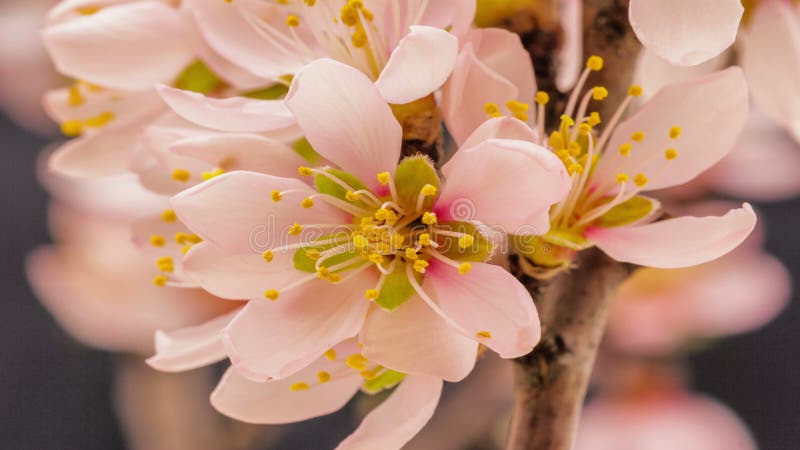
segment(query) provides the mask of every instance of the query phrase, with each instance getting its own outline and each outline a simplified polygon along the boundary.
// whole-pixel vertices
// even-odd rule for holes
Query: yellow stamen
[[[177,216],[175,212],[173,210],[169,209],[164,211],[163,211],[161,215],[161,219],[165,222],[170,223],[174,222],[177,220]]]
[[[321,383],[326,383],[330,381],[331,377],[330,373],[325,371],[319,371],[317,375],[318,381]]]
[[[150,244],[156,247],[162,247],[166,244],[166,240],[163,236],[159,235],[154,235],[150,236]]]
[[[374,263],[375,264],[381,264],[385,261],[384,260],[383,256],[377,253],[372,253],[374,254],[370,254],[368,258],[370,262]]]
[[[483,107],[484,111],[488,116],[492,118],[501,117],[501,115],[499,107],[497,104],[491,102],[487,102]]]
[[[587,59],[586,66],[589,70],[594,71],[601,71],[604,65],[604,61],[602,57],[596,55],[592,55]]]
[[[290,386],[290,391],[295,392],[308,390],[310,387],[307,383],[303,382],[297,382],[299,383],[295,383]]]
[[[324,355],[328,360],[333,361],[336,359],[337,355],[336,351],[333,349],[328,349],[324,354]]]
[[[85,102],[85,98],[81,92],[77,84],[75,84],[69,88],[68,94],[69,92],[68,104],[73,107],[76,107],[81,105]]]
[[[588,117],[587,122],[590,126],[594,127],[598,125],[602,122],[599,112],[591,112],[589,118]]]
[[[360,371],[365,370],[367,365],[368,361],[365,357],[360,354],[351,354],[345,359],[345,364],[352,369]]]
[[[289,235],[295,236],[299,235],[302,232],[303,228],[301,225],[295,222],[289,229],[288,232]]]
[[[682,131],[681,127],[677,126],[673,126],[675,127],[671,127],[669,131],[669,135],[671,139],[677,139],[681,136]]]
[[[437,222],[437,216],[435,213],[431,212],[425,212],[423,215],[421,220],[423,224],[428,225],[435,225]]]
[[[405,249],[405,258],[409,260],[415,260],[419,257],[418,256],[415,249],[410,247]]]
[[[267,262],[272,262],[274,258],[274,253],[270,250],[268,250],[263,253],[262,254],[263,259]]]
[[[365,298],[370,300],[374,300],[378,298],[379,295],[379,291],[375,289],[367,289],[365,293]]]
[[[678,152],[674,148],[670,148],[665,151],[665,158],[668,160],[673,160],[677,158],[678,156]]]
[[[84,122],[85,125],[91,127],[101,127],[112,121],[115,117],[114,113],[109,111],[100,113],[96,116],[86,119]]]
[[[270,289],[266,291],[265,290],[264,297],[272,301],[278,300],[279,296],[279,292],[274,289]]]
[[[464,275],[466,274],[470,271],[472,267],[470,263],[468,262],[463,262],[458,268],[459,275],[460,274]]]
[[[624,156],[628,156],[629,155],[632,148],[632,144],[628,143],[625,143],[620,145],[619,150],[620,155]]]
[[[484,338],[488,339],[492,337],[491,333],[488,331],[480,331],[476,333],[477,337],[482,338]]]
[[[548,104],[550,100],[550,98],[549,94],[543,91],[538,91],[535,96],[535,99],[536,103],[543,106]]]
[[[360,195],[351,191],[347,191],[345,195],[346,199],[351,202],[355,202],[360,200]]]
[[[272,200],[275,202],[278,202],[282,200],[282,193],[278,190],[273,190],[270,195]]]
[[[418,236],[418,241],[420,245],[424,247],[428,247],[431,246],[431,238],[429,233],[423,233]]]
[[[308,167],[302,166],[298,168],[298,174],[301,176],[309,176],[313,175],[313,170]]]
[[[429,265],[428,261],[422,260],[416,260],[413,265],[413,268],[416,272],[425,274],[426,269]]]
[[[377,174],[377,178],[378,182],[382,185],[388,185],[391,179],[391,176],[389,172],[382,172]]]
[[[628,180],[629,182],[629,177],[628,175],[624,173],[621,173],[616,176],[616,181],[618,184],[622,184],[627,182]]]
[[[172,171],[172,178],[177,181],[182,182],[186,182],[191,178],[191,174],[188,170],[179,168]]]
[[[80,121],[76,120],[67,120],[61,124],[61,131],[65,136],[70,137],[75,137],[81,135],[83,132],[83,125]]]
[[[310,249],[306,250],[306,256],[310,259],[315,260],[315,261],[319,259],[321,255],[320,251],[316,249]]]
[[[153,279],[153,283],[157,286],[162,287],[164,287],[168,281],[167,277],[163,275],[158,275]]]
[[[372,380],[376,378],[377,378],[377,374],[374,371],[370,370],[362,370],[360,373],[361,377],[365,379],[366,380]]]
[[[645,138],[645,133],[641,131],[637,131],[637,132],[632,133],[631,138],[634,142],[640,142],[644,140]]]
[[[635,184],[639,187],[643,187],[644,186],[648,183],[648,179],[644,174],[640,173],[635,176],[633,180]]]
[[[313,199],[309,198],[304,198],[301,202],[301,206],[306,209],[308,209],[314,206],[314,202]]]
[[[635,85],[628,88],[628,95],[634,97],[638,97],[642,95],[643,91],[642,87],[638,85]]]
[[[593,99],[599,101],[604,99],[608,97],[608,91],[605,87],[601,86],[595,86],[592,91],[592,95]]]
[[[300,25],[300,20],[298,16],[291,14],[293,15],[289,15],[286,19],[286,25],[290,27],[296,27]]]
[[[474,237],[471,235],[463,235],[458,238],[458,244],[459,248],[464,249],[468,248],[472,246],[474,242]]]
[[[201,173],[201,179],[205,181],[207,181],[224,173],[226,171],[222,170],[224,169],[218,168],[213,169],[213,170]]]
[[[422,195],[427,197],[434,196],[437,194],[437,188],[434,186],[430,184],[425,184],[427,185],[424,185],[420,192]]]

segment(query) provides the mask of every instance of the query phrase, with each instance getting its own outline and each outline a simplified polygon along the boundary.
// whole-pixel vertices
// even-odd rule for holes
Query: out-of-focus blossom
[[[642,355],[658,355],[669,354],[691,345],[694,340],[717,338],[758,328],[776,316],[786,304],[790,296],[790,278],[787,271],[779,261],[761,250],[758,235],[753,235],[748,241],[733,252],[715,261],[689,268],[665,270],[644,268],[639,270],[621,286],[612,304],[606,340],[613,350]]]
[[[44,134],[52,134],[57,130],[48,119],[41,106],[40,98],[44,92],[60,84],[63,80],[56,73],[40,41],[38,31],[42,24],[45,12],[56,0],[7,0],[0,5],[0,108],[10,117],[21,125],[36,132]]]
[[[689,66],[700,64],[716,56],[734,43],[744,10],[740,0],[631,0],[629,8],[629,19],[634,32],[645,47],[674,65]]]
[[[575,450],[617,450],[624,449],[647,450],[755,450],[756,446],[746,427],[730,409],[713,399],[699,394],[695,394],[675,386],[649,386],[642,391],[619,394],[601,394],[589,402],[584,410],[575,445]]]
[[[581,93],[591,73],[602,69],[603,60],[595,56],[590,58],[566,107],[558,128],[545,136],[545,106],[550,99],[545,92],[536,92],[537,112],[518,98],[519,92],[528,92],[534,88],[529,80],[517,81],[516,74],[525,72],[530,60],[522,57],[520,40],[488,29],[477,32],[483,48],[502,40],[504,45],[495,45],[490,59],[466,45],[444,91],[443,113],[457,141],[461,140],[476,126],[480,112],[494,118],[478,127],[477,135],[504,138],[526,139],[545,144],[561,159],[573,179],[570,195],[550,212],[551,229],[541,240],[560,249],[550,253],[539,251],[546,247],[536,240],[527,242],[529,256],[540,265],[558,268],[568,264],[575,252],[595,245],[617,260],[655,267],[670,268],[694,265],[714,259],[730,251],[745,239],[755,225],[756,217],[749,204],[718,217],[683,217],[653,222],[659,215],[660,203],[639,193],[685,184],[713,166],[729,152],[745,123],[748,111],[747,89],[741,69],[730,68],[699,79],[671,85],[661,90],[634,115],[620,122],[626,108],[642,91],[639,86],[631,87],[625,100],[611,118],[604,119],[588,110],[592,100],[601,101],[609,94],[603,86],[596,86]],[[595,129],[603,120],[607,122],[600,133]],[[537,123],[533,133],[527,123]],[[512,117],[503,117],[503,106]],[[708,123],[716,124],[712,132]]]
[[[51,214],[51,226],[57,245],[42,247],[30,256],[27,266],[29,279],[38,297],[64,328],[77,339],[90,346],[106,350],[149,354],[153,348],[152,334],[158,329],[179,327],[202,322],[231,309],[233,305],[219,300],[199,289],[161,289],[146,281],[150,278],[151,266],[130,242],[128,224],[110,221],[66,208],[55,206]]]

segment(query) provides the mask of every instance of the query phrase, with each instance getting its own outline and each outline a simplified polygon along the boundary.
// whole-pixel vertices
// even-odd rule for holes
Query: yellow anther
[[[494,118],[499,117],[501,117],[501,113],[498,105],[494,103],[490,102],[489,102],[484,105],[483,109],[486,114],[490,117]]]
[[[273,251],[269,250],[266,251],[262,253],[262,258],[267,262],[272,262],[274,258],[274,254]]]
[[[391,180],[391,176],[389,172],[382,172],[377,174],[377,178],[378,182],[382,185],[388,185]]]
[[[81,135],[83,132],[83,125],[80,121],[76,120],[68,120],[63,122],[60,127],[63,134],[68,137],[75,137]]]
[[[154,235],[150,236],[150,244],[156,247],[162,247],[166,244],[166,240],[164,236],[158,235]]]
[[[173,265],[173,260],[172,258],[168,256],[164,256],[157,259],[157,264],[158,266],[169,265]]]
[[[207,181],[224,173],[225,172],[223,169],[219,168],[215,168],[215,169],[206,172],[202,172],[201,175],[202,180]]]
[[[624,156],[628,156],[629,155],[632,148],[632,144],[628,143],[624,143],[620,145],[618,150],[619,150],[620,155]]]
[[[423,224],[428,225],[433,225],[437,224],[438,219],[436,214],[432,212],[425,212],[423,215],[421,220]]]
[[[425,273],[426,270],[429,265],[428,261],[422,260],[416,260],[413,265],[413,269],[419,273]]]
[[[278,190],[273,190],[270,195],[271,199],[275,202],[279,202],[281,201],[283,197],[282,193]]]
[[[180,251],[181,251],[182,254],[186,254],[191,248],[191,245],[186,245],[182,247]]]
[[[599,101],[604,99],[608,97],[608,91],[605,87],[601,86],[597,86],[593,88],[592,93],[592,98],[595,100]]]
[[[330,274],[330,270],[326,267],[322,266],[317,269],[317,274],[319,279],[326,279]]]
[[[590,126],[594,127],[598,125],[602,122],[599,112],[591,112],[589,118],[588,116],[587,122]]]
[[[306,209],[310,208],[314,206],[314,202],[313,199],[306,197],[308,198],[304,198],[301,202],[301,206]]]
[[[307,6],[311,7],[315,5],[316,1],[317,0],[304,0],[304,2]]]
[[[535,99],[536,103],[543,106],[548,104],[550,100],[550,98],[549,94],[543,91],[538,91],[535,96]]]
[[[342,280],[342,276],[340,274],[336,273],[329,273],[329,274],[325,279],[333,284],[338,283]]]
[[[351,354],[345,359],[345,364],[352,369],[360,371],[365,370],[368,362],[367,358],[366,358],[360,354]]]
[[[420,245],[424,247],[428,247],[431,246],[431,238],[429,233],[423,233],[418,236],[418,241]]]
[[[368,256],[369,261],[375,264],[383,264],[384,260],[383,256],[377,253],[373,253]]]
[[[296,27],[300,25],[300,20],[298,16],[292,14],[287,16],[286,21],[286,25],[290,27]]]
[[[379,295],[379,291],[375,289],[367,289],[365,293],[365,298],[370,300],[374,300],[378,298]]]
[[[562,149],[555,152],[556,156],[560,159],[565,162],[568,162],[570,157],[570,151],[566,149]]]
[[[561,125],[564,126],[571,127],[575,125],[574,119],[568,115],[564,114],[565,115],[561,115],[560,119],[561,121]]]
[[[488,339],[492,337],[491,333],[488,331],[480,331],[476,333],[476,337]]]
[[[174,222],[177,220],[177,216],[175,212],[170,209],[166,209],[168,210],[163,211],[161,215],[161,219],[165,222],[170,223]]]
[[[153,279],[153,283],[157,286],[162,287],[164,287],[168,281],[167,277],[163,275],[158,275]]]
[[[172,171],[172,178],[177,181],[182,182],[186,182],[191,178],[191,174],[188,170],[179,168]]]
[[[470,263],[469,262],[465,262],[461,264],[460,264],[458,268],[458,272],[463,275],[469,273],[472,267]]]
[[[73,107],[76,107],[81,105],[85,102],[85,98],[81,92],[77,84],[75,84],[69,88],[68,93],[69,94],[68,99],[68,104]]]
[[[307,249],[305,253],[308,258],[316,261],[316,260],[320,259],[321,253],[318,249]]]
[[[377,378],[377,374],[374,371],[370,370],[363,370],[360,372],[360,376],[366,380],[372,380],[376,378]]]
[[[428,196],[426,197],[435,196],[437,193],[437,187],[430,184],[425,184],[422,188],[420,192],[423,196]]]
[[[584,169],[583,165],[582,165],[578,163],[571,163],[567,168],[568,173],[569,175],[582,174]]]
[[[91,127],[101,127],[107,124],[115,118],[114,112],[107,111],[101,113],[96,116],[84,120],[84,125]]]
[[[354,235],[353,238],[353,244],[355,248],[360,250],[363,249],[368,246],[369,243],[367,238],[362,235]]]
[[[648,179],[646,175],[640,173],[635,176],[633,180],[635,184],[639,187],[643,187],[644,186],[648,183]]]
[[[337,355],[336,351],[333,349],[328,349],[324,354],[324,355],[328,360],[333,361],[336,359]]]
[[[303,228],[301,225],[296,222],[289,228],[288,233],[289,235],[296,236],[300,234],[302,232]]]
[[[346,200],[350,201],[351,202],[355,202],[360,200],[360,195],[352,191],[347,191],[345,195]]]
[[[174,235],[174,239],[176,243],[181,244],[185,244],[188,240],[190,235],[184,232],[178,232]]]
[[[642,87],[638,85],[634,85],[628,88],[628,95],[634,97],[638,97],[642,95],[643,91]]]
[[[604,61],[602,57],[595,55],[593,55],[588,58],[586,62],[586,66],[589,70],[594,71],[598,71],[602,70],[604,65]]]
[[[313,170],[308,167],[302,166],[298,168],[298,174],[301,176],[309,176],[313,175]]]
[[[523,121],[527,121],[528,117],[527,113],[530,107],[530,105],[526,103],[515,100],[511,100],[506,103],[506,107],[511,111],[515,118]]]
[[[405,256],[406,259],[411,260],[416,260],[418,257],[417,253],[415,249],[416,248],[407,247],[404,252]]]
[[[469,248],[473,245],[474,241],[474,237],[471,235],[466,234],[461,236],[458,239],[458,244],[459,248],[464,249]]]
[[[368,42],[368,38],[366,32],[363,28],[359,27],[351,36],[351,41],[354,47],[359,48],[363,48],[367,46]]]
[[[583,123],[578,126],[578,132],[583,136],[588,136],[593,128],[587,123]]]
[[[618,184],[622,184],[627,182],[629,181],[629,177],[628,175],[624,173],[621,173],[616,176],[616,181]]]
[[[278,300],[279,296],[279,292],[274,289],[270,289],[266,291],[265,290],[264,297],[272,301]]]
[[[671,139],[677,139],[681,136],[682,131],[681,127],[677,126],[672,126],[669,131],[669,135]]]
[[[317,378],[320,383],[325,383],[329,382],[331,378],[331,374],[329,372],[325,371],[321,371],[317,373]]]
[[[293,392],[304,391],[309,389],[310,387],[307,383],[303,382],[298,382],[293,384],[292,384],[289,389]]]
[[[640,142],[644,140],[645,138],[645,133],[641,131],[637,131],[637,132],[632,133],[631,138],[634,142]]]
[[[673,148],[668,148],[670,149],[665,150],[665,158],[668,160],[673,160],[677,158],[679,154],[678,155],[678,151]]]
[[[568,148],[567,148],[569,156],[576,157],[582,153],[582,150],[581,145],[574,141],[572,141],[568,144]],[[588,129],[591,130],[591,128]],[[588,131],[587,134],[588,136]]]

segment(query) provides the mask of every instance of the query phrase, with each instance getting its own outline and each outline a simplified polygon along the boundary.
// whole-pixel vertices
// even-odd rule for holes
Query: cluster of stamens
[[[332,362],[344,362],[335,371],[331,372],[323,370],[316,373],[316,379],[296,382],[289,386],[289,390],[293,392],[306,391],[316,386],[328,383],[335,380],[355,375],[363,378],[368,391],[377,391],[392,386],[404,378],[404,374],[387,369],[383,366],[372,363],[360,353],[352,353],[341,360],[335,349],[330,349],[324,353],[324,357]]]
[[[151,246],[161,249],[171,245],[178,245],[182,254],[187,253],[192,246],[201,242],[203,240],[196,234],[179,231],[173,237],[173,243],[170,243],[164,235],[158,234],[151,235],[149,239]],[[156,261],[156,267],[161,273],[152,280],[154,284],[161,287],[165,286],[170,280],[169,276],[175,272],[174,261],[171,256],[161,256]],[[174,223],[178,220],[177,216],[173,210],[169,209],[162,212],[161,216],[161,220],[166,223]]]

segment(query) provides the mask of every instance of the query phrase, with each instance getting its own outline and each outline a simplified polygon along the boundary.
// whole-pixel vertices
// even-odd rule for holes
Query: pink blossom
[[[734,145],[748,115],[747,87],[741,69],[732,68],[690,81],[671,85],[662,89],[635,114],[621,122],[625,109],[643,90],[638,86],[631,87],[627,97],[611,118],[603,118],[589,110],[592,101],[602,101],[608,94],[604,87],[596,86],[581,93],[592,71],[602,70],[603,60],[595,56],[590,58],[568,102],[559,127],[547,136],[545,132],[545,106],[550,99],[544,91],[535,94],[536,112],[519,95],[533,88],[529,80],[517,81],[517,68],[529,66],[518,39],[493,30],[475,31],[473,41],[487,47],[505,40],[496,52],[481,58],[472,45],[466,44],[443,94],[443,109],[447,124],[458,143],[477,126],[476,134],[502,138],[525,139],[547,145],[561,160],[571,175],[572,187],[568,197],[550,211],[551,230],[538,241],[531,241],[530,256],[541,265],[557,268],[569,262],[570,253],[596,245],[614,259],[647,266],[667,268],[695,265],[717,258],[736,247],[753,229],[756,219],[749,204],[718,217],[682,217],[654,222],[659,217],[660,203],[640,193],[684,184],[710,168],[726,155]],[[548,245],[565,250],[555,254],[540,251]],[[490,120],[480,125],[480,114],[491,116]],[[594,129],[603,122],[602,132]],[[515,117],[502,117],[505,111]],[[714,130],[709,130],[708,123],[714,123]]]

